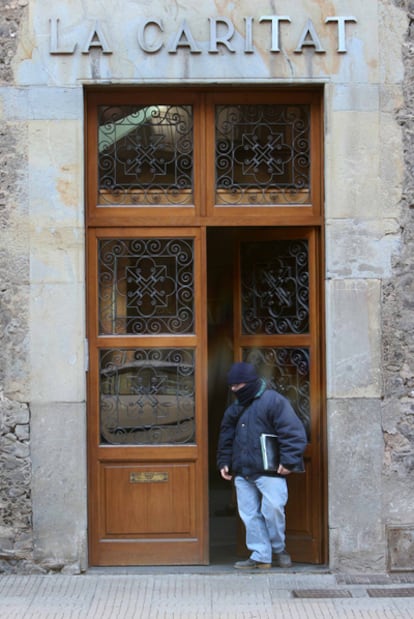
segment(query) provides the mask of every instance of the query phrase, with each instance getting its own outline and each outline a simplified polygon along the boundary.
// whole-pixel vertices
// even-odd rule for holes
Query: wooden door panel
[[[198,540],[193,538],[172,540],[172,539],[159,540],[149,539],[141,539],[129,540],[128,543],[109,540],[105,542],[105,548],[100,551],[98,555],[92,554],[91,559],[94,565],[113,566],[131,566],[184,565],[198,565],[205,564],[205,552],[201,550]]]
[[[176,537],[195,536],[195,503],[194,466],[187,463],[179,464],[148,465],[107,463],[102,463],[105,500],[105,529],[103,537],[108,538],[115,536],[172,536]]]
[[[205,521],[207,509],[205,425],[202,346],[204,325],[203,316],[200,231],[196,229],[118,229],[91,230],[89,241],[90,271],[98,285],[90,288],[94,296],[90,297],[91,328],[90,333],[89,419],[90,553],[92,563],[99,565],[194,563],[204,563],[208,560]]]
[[[312,537],[312,489],[311,485],[312,475],[312,463],[311,458],[305,456],[305,472],[300,474],[293,474],[287,477],[289,494],[289,500],[286,509],[286,515],[288,526],[287,534],[292,536],[296,535]]]

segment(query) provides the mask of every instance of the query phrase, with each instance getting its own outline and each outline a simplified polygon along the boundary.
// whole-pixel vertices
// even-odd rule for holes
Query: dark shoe
[[[239,561],[234,564],[235,569],[270,569],[272,565],[270,564],[272,563],[267,563],[259,562],[249,558],[249,559],[243,561]]]
[[[285,551],[278,553],[274,553],[273,558],[273,562],[277,567],[286,568],[290,568],[292,565],[292,563],[290,555]]]

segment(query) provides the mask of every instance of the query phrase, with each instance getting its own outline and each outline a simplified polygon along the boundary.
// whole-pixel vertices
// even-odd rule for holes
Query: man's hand
[[[220,469],[220,473],[223,479],[228,480],[228,481],[232,480],[232,475],[229,474],[229,467],[226,465]]]
[[[277,471],[278,474],[283,475],[288,475],[292,472],[284,467],[282,466],[284,465],[279,464]]]

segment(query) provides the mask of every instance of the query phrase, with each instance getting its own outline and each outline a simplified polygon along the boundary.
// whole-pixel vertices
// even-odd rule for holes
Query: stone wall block
[[[83,229],[84,223],[83,186],[83,148],[82,127],[80,122],[69,120],[34,120],[29,122],[28,150],[29,156],[30,179],[29,196],[32,230],[40,230],[44,229],[55,230],[70,226],[76,229]],[[78,114],[82,118],[82,108],[78,108]]]
[[[35,326],[31,336],[31,402],[79,402],[85,400],[85,355],[84,284],[56,284],[33,285],[30,312],[31,324]]]
[[[84,260],[85,239],[83,230],[66,226],[57,227],[36,227],[31,233],[31,262],[30,269],[32,284],[46,284],[50,285],[65,283],[70,284],[75,282],[84,284],[85,279]]]
[[[33,507],[34,553],[36,561],[48,569],[59,569],[66,564],[77,562],[82,559],[84,566],[86,559],[86,442],[85,405],[81,403],[73,404],[49,403],[32,405],[32,451],[33,473]]]
[[[358,22],[347,27],[347,54],[337,53],[338,41],[337,24],[324,24],[325,16],[340,14],[339,8],[327,2],[326,15],[321,9],[320,3],[310,0],[294,3],[282,0],[277,8],[277,13],[291,16],[291,23],[282,26],[283,52],[277,55],[271,53],[271,27],[269,23],[259,24],[259,17],[276,13],[276,9],[266,0],[252,4],[245,0],[226,6],[210,1],[202,4],[192,3],[173,5],[161,0],[140,4],[139,14],[129,13],[127,20],[123,11],[113,12],[110,0],[105,0],[97,6],[84,6],[80,3],[62,3],[52,16],[49,5],[39,2],[32,2],[30,18],[24,22],[25,37],[18,47],[14,60],[16,82],[20,85],[70,86],[85,81],[101,80],[127,83],[148,81],[161,82],[166,80],[181,83],[186,80],[243,80],[247,75],[252,80],[332,79],[342,83],[378,82],[378,29],[373,25],[377,23],[377,1],[365,0],[363,7],[355,0],[347,0],[347,12],[357,17]],[[228,15],[235,29],[232,44],[237,53],[224,50],[217,54],[209,54],[209,17]],[[139,31],[142,20],[155,18],[164,14],[164,32],[155,40],[163,45],[157,53],[145,54],[138,44]],[[294,53],[308,18],[313,20],[326,53],[317,53],[306,48],[302,54]],[[200,53],[189,54],[187,49],[169,54],[169,44],[176,36],[185,18]],[[105,54],[93,49],[87,54],[81,54],[95,20],[99,20],[110,53]],[[49,20],[51,16],[60,18],[60,44],[72,53],[63,58],[50,53],[50,39]],[[254,53],[244,53],[244,17],[251,15],[256,18],[254,26]]]
[[[335,83],[325,84],[325,89],[330,102],[329,111],[329,120],[327,124],[328,133],[331,126],[331,121],[335,122],[332,114],[339,112],[372,112],[376,113],[379,108],[380,89],[377,83],[370,84],[364,83],[357,83],[353,84],[345,83]]]
[[[393,2],[383,0],[378,3],[379,7],[378,15],[379,17],[379,27],[381,34],[380,44],[378,49],[379,55],[379,64],[381,68],[380,77],[381,81],[387,83],[399,83],[403,81],[404,77],[404,64],[403,57],[401,53],[401,43],[403,36],[407,29],[407,13],[403,6],[399,2],[399,6],[393,6]]]
[[[328,322],[327,337],[328,397],[338,398],[363,397],[379,397],[382,393],[381,368],[380,313],[380,292],[381,288],[379,280],[331,280],[327,286],[327,298]]]
[[[360,218],[353,219],[328,219],[326,225],[326,270],[328,279],[357,278],[366,280],[388,277],[392,271],[392,256],[398,251],[401,241],[399,223],[396,219],[372,221]]]
[[[379,400],[371,399],[331,400],[328,404],[328,438],[329,472],[329,526],[331,543],[330,566],[342,570],[351,568],[355,570],[383,571],[386,563],[384,540],[385,536],[382,518],[382,487],[381,480],[383,456],[383,439],[381,425],[381,409]]]
[[[380,152],[378,148],[380,128],[378,110],[372,111],[362,111],[358,110],[336,111],[330,114],[326,133],[325,150],[325,168],[326,204],[325,209],[327,218],[376,220],[382,211],[381,207],[380,184]],[[372,85],[367,91],[367,95],[371,95]],[[379,100],[377,91],[375,100]]]
[[[0,87],[0,101],[2,115],[4,119],[10,122],[20,121],[25,122],[32,120],[60,121],[65,120],[81,120],[83,111],[83,90],[78,84],[65,88],[50,86],[35,86],[15,87],[11,85]]]

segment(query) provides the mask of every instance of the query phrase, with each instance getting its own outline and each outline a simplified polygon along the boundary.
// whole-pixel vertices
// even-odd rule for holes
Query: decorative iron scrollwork
[[[308,261],[308,244],[306,240],[274,240],[258,243],[241,243],[242,323],[242,333],[247,334],[268,334],[306,333],[309,329],[309,284]]]
[[[193,443],[195,438],[195,354],[193,349],[116,349],[100,350],[100,420],[101,442],[111,444],[134,445],[175,444]]]
[[[280,347],[264,347],[260,348],[243,348],[243,360],[253,364],[257,369],[259,375],[266,379],[269,387],[276,390],[287,398],[304,425],[309,439],[311,423],[310,414],[310,356],[308,348]]]
[[[98,174],[99,178],[99,204],[191,205],[193,201],[193,122],[192,107],[188,105],[159,105],[145,106],[100,106],[98,110],[99,121],[98,138],[99,160]]]
[[[192,239],[160,239],[156,238],[144,239],[100,239],[99,244],[99,310],[101,334],[156,334],[167,333],[174,334],[191,333],[194,327],[194,274],[193,243]]]
[[[306,105],[220,105],[216,106],[216,205],[249,205],[302,204],[309,201],[310,193],[310,107]]]

